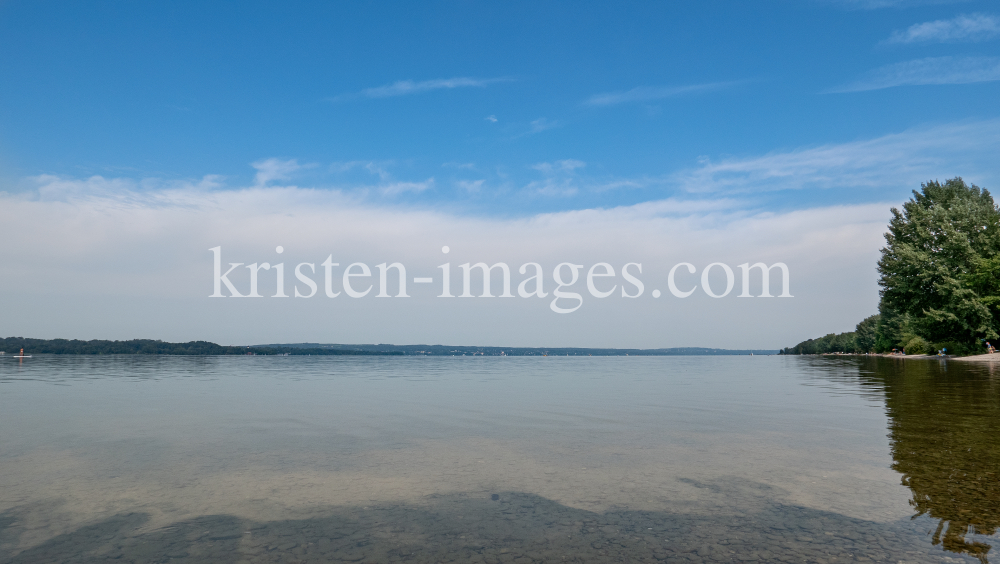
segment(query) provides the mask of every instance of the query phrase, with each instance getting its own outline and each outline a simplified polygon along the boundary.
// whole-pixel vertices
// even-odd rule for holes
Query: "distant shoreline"
[[[22,347],[27,354],[128,355],[217,356],[267,355],[298,356],[312,355],[327,356],[711,356],[778,355],[779,349],[725,349],[694,347],[647,349],[585,348],[581,347],[512,347],[424,345],[298,343],[239,346],[227,346],[205,341],[193,341],[185,343],[172,343],[155,340],[132,340],[120,341],[98,340],[37,339],[18,337],[0,339],[0,350],[8,355],[17,353]]]

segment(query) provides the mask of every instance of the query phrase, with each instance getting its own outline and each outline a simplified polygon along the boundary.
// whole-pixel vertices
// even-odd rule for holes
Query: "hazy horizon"
[[[203,340],[221,343],[292,341],[550,344],[554,346],[764,348],[849,330],[878,309],[877,261],[891,211],[924,182],[955,177],[995,190],[1000,134],[999,17],[985,0],[949,2],[817,0],[760,4],[440,4],[434,10],[398,2],[354,9],[343,5],[139,6],[65,6],[58,10],[20,1],[0,4],[0,73],[9,85],[0,97],[0,332],[41,338]],[[745,295],[739,264],[787,265],[790,297],[763,298],[758,279]],[[493,271],[492,298],[482,298],[478,272],[464,299],[461,264],[507,264],[512,288],[505,298],[499,271]],[[213,249],[220,249],[220,263],[238,294],[252,293],[249,265],[257,265],[261,298],[236,299],[214,273]],[[577,282],[560,290],[581,296],[553,303],[561,263],[579,266]],[[405,265],[407,298],[391,274],[382,298],[377,265]],[[545,288],[534,295],[524,283],[535,263],[544,270]],[[442,297],[443,264],[449,264],[453,298]],[[718,262],[734,272],[732,292],[714,299],[728,284]],[[344,270],[355,263],[354,276],[355,289],[344,288]],[[773,270],[770,295],[782,294],[779,271]]]

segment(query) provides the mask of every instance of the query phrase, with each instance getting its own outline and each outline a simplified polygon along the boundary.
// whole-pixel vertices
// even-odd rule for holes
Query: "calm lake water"
[[[102,357],[40,356],[22,362],[0,356],[0,562],[847,562],[998,562],[1000,507],[1000,375],[986,365],[930,360],[781,357],[498,357],[481,358],[304,357]]]

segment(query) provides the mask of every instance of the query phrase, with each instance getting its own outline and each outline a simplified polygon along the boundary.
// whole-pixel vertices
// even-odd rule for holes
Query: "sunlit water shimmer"
[[[41,356],[22,361],[0,357],[0,562],[846,562],[975,562],[993,557],[1000,512],[1000,379],[985,366],[944,361],[877,358],[740,357],[432,358],[348,357],[87,357]]]

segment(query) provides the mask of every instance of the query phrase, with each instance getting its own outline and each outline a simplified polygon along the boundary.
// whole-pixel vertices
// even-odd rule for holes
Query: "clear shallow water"
[[[994,556],[1000,512],[1000,381],[981,365],[890,359],[763,357],[439,358],[295,357],[38,357],[26,361],[0,360],[0,562],[717,562],[978,561]]]

